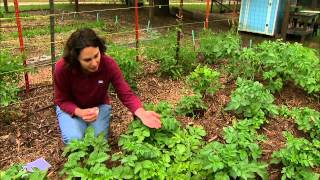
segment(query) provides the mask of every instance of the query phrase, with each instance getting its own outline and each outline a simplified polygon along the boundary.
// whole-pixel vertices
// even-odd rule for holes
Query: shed
[[[281,29],[282,20],[284,15],[285,1],[281,0],[242,0],[239,21],[238,30],[241,31],[251,32],[273,36],[279,33]]]

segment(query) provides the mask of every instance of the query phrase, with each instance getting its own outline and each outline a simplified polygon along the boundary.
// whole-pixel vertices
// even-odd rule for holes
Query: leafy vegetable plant
[[[22,59],[21,57],[23,56],[12,56],[9,52],[5,51],[0,51],[0,106],[7,106],[11,103],[16,101],[17,99],[17,94],[19,90],[18,85],[19,80],[20,82],[21,77],[21,73],[23,73]]]
[[[42,171],[38,169],[33,169],[33,172],[28,172],[28,171],[24,169],[22,164],[14,164],[8,169],[4,171],[0,170],[0,179],[3,180],[14,180],[19,179],[38,180],[44,180],[46,179],[47,171]]]
[[[190,43],[184,42],[186,43],[181,43],[178,58],[176,55],[176,49],[177,45],[176,38],[176,32],[172,32],[162,37],[160,37],[147,43],[144,49],[143,53],[149,60],[154,60],[160,64],[160,68],[159,71],[161,75],[169,76],[174,79],[179,79],[183,75],[187,74],[193,70],[195,66],[196,54],[193,49]]]
[[[285,132],[284,135],[287,139],[286,147],[272,154],[273,159],[273,163],[281,163],[285,166],[282,169],[282,179],[306,179],[315,180],[319,179],[320,175],[312,171],[312,168],[320,165],[320,140],[315,139],[311,142],[303,138],[296,138],[291,134],[289,132]]]
[[[269,87],[272,92],[279,91],[282,87],[285,81],[290,80],[304,89],[309,93],[320,93],[320,60],[314,51],[314,50],[304,47],[300,44],[296,43],[292,44],[279,41],[271,42],[273,41],[265,41],[257,46],[257,53],[260,58],[263,65],[263,77],[270,82]]]
[[[238,113],[243,113],[244,117],[253,117],[257,116],[259,117],[263,117],[268,114],[270,114],[274,115],[278,114],[277,110],[277,106],[273,104],[274,99],[273,95],[268,91],[270,90],[265,89],[261,83],[249,80],[245,80],[241,78],[238,78],[236,83],[237,85],[237,89],[231,93],[231,100],[227,106],[225,110],[230,111],[230,110],[234,110]]]
[[[68,157],[68,161],[64,165],[64,169],[59,173],[62,175],[66,175],[69,180],[76,177],[83,179],[110,179],[114,177],[111,170],[106,167],[105,162],[111,157],[107,153],[109,150],[105,137],[105,133],[101,133],[97,138],[94,134],[94,130],[92,127],[88,127],[85,136],[83,140],[75,140],[71,141],[69,145],[64,149],[63,155]]]
[[[201,66],[199,65],[189,76],[188,74],[186,81],[189,86],[195,91],[193,92],[199,93],[203,96],[207,94],[213,95],[214,94],[218,91],[221,86],[220,79],[220,73],[216,71],[215,71],[210,68],[206,66]]]
[[[211,64],[216,62],[220,59],[230,57],[234,55],[234,53],[240,49],[240,36],[236,34],[233,32],[222,33],[216,34],[209,30],[205,30],[200,33],[200,44],[199,53],[203,54],[206,60],[206,62]]]
[[[202,99],[202,96],[198,94],[191,96],[186,96],[182,97],[182,98],[177,105],[176,110],[177,114],[182,115],[184,115],[194,117],[198,115],[198,116],[202,114],[203,116],[204,111],[207,110],[208,107],[207,106]]]
[[[107,54],[114,58],[118,64],[125,78],[133,89],[137,89],[137,77],[142,74],[143,66],[140,62],[136,61],[136,59],[137,53],[135,49],[117,45],[111,44],[112,45],[108,46],[108,50]]]

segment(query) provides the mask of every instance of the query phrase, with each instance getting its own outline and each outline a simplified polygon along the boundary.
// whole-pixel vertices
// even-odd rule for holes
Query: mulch
[[[28,97],[23,93],[21,93],[21,101],[8,107],[6,114],[2,109],[0,115],[0,143],[2,147],[0,149],[0,169],[4,169],[15,163],[25,163],[30,162],[40,157],[44,157],[52,166],[49,172],[49,178],[54,179],[59,179],[58,172],[62,169],[63,165],[66,160],[62,155],[64,146],[62,142],[58,125],[53,107],[53,90],[51,85],[48,83],[31,87],[31,91]],[[222,76],[221,81],[225,87],[217,92],[214,96],[205,97],[205,101],[210,108],[200,117],[193,118],[180,116],[176,117],[184,125],[193,124],[203,126],[208,134],[203,138],[207,141],[218,140],[223,141],[221,134],[223,127],[231,126],[236,117],[231,113],[223,111],[230,99],[230,94],[236,87],[234,80],[229,82]],[[156,71],[155,64],[148,62],[144,62],[145,66],[145,74],[138,79],[138,91],[136,92],[143,102],[148,103],[157,103],[163,100],[176,104],[182,96],[191,94],[190,90],[184,83],[184,81],[174,81],[167,78],[160,77],[154,72]],[[295,123],[291,120],[275,117],[269,118],[269,122],[262,127],[260,133],[265,134],[269,140],[262,143],[263,155],[262,160],[267,161],[271,160],[271,154],[285,145],[285,139],[282,135],[283,131],[287,130],[299,137],[306,136],[298,130]],[[113,152],[120,150],[117,144],[119,137],[126,131],[128,126],[133,119],[132,114],[123,106],[114,93],[110,93],[112,101],[113,112],[111,118],[109,143]],[[278,105],[282,104],[292,107],[309,107],[320,111],[320,106],[319,102],[291,83],[284,87],[283,91],[275,95],[275,103]],[[279,179],[281,167],[272,165],[269,169],[271,175],[271,179]]]
[[[5,169],[14,163],[27,163],[33,161],[38,158],[43,157],[52,165],[48,175],[50,179],[59,179],[58,174],[66,160],[62,155],[64,146],[62,142],[59,128],[53,106],[53,94],[50,73],[50,68],[40,69],[38,74],[31,75],[32,82],[36,82],[37,85],[32,86],[28,96],[23,93],[20,94],[20,101],[12,105],[5,109],[0,109],[0,169]],[[234,114],[223,111],[230,100],[230,94],[236,88],[235,81],[228,81],[226,77],[222,77],[221,81],[224,86],[213,96],[206,97],[205,101],[210,108],[200,117],[193,118],[180,116],[176,117],[184,125],[193,124],[203,126],[207,133],[204,139],[208,141],[216,140],[223,141],[221,134],[223,128],[232,125],[232,121],[236,119]],[[145,74],[138,79],[138,89],[137,94],[143,102],[148,103],[152,102],[157,103],[163,100],[176,104],[182,96],[192,94],[189,88],[185,85],[184,81],[174,81],[167,78],[160,77],[155,73],[156,69],[156,65],[149,62],[144,62],[145,66],[144,71]],[[260,144],[263,150],[263,155],[262,160],[266,161],[270,161],[272,152],[278,150],[284,146],[286,141],[282,134],[283,131],[289,131],[298,137],[305,137],[306,135],[297,129],[297,127],[293,120],[278,117],[268,118],[268,122],[262,127],[259,132],[267,136],[268,140]],[[128,126],[133,119],[132,114],[123,106],[114,93],[110,93],[113,112],[111,116],[111,121],[108,140],[113,152],[120,150],[117,145],[120,135],[126,132]],[[275,94],[275,104],[280,105],[286,105],[289,107],[309,107],[314,109],[320,111],[320,106],[319,99],[310,96],[291,82],[288,82],[281,92]],[[281,166],[277,165],[273,165],[269,167],[270,179],[281,179]],[[175,23],[175,17],[166,18],[162,17],[158,20],[153,21],[158,22],[158,26],[168,25],[169,22]],[[110,16],[115,17],[119,12],[110,11],[110,14],[101,14],[101,17]],[[250,37],[245,33],[244,38],[245,43],[249,42]],[[146,19],[141,19],[144,25],[147,23]],[[122,17],[132,18],[127,15]],[[125,20],[129,22],[134,22],[130,20]],[[319,168],[315,171],[320,172]],[[196,28],[202,28],[200,25]],[[95,6],[90,9],[95,9]]]

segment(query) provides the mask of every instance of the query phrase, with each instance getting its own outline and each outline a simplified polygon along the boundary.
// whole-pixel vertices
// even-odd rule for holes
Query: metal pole
[[[136,50],[138,54],[139,46],[139,21],[138,6],[138,1],[140,0],[135,0],[135,26],[136,42]],[[139,60],[139,57],[137,53],[136,60]]]
[[[209,14],[209,9],[210,11],[209,7],[210,9],[210,0],[207,0],[206,3],[206,13],[205,24],[205,28],[208,29]]]
[[[18,0],[14,0],[15,12],[17,28],[18,28],[19,41],[20,45],[20,50],[22,54],[24,51],[24,45],[23,38],[22,29],[19,13],[19,7]],[[25,81],[26,93],[27,96],[29,93],[30,88],[28,74],[26,71],[24,74]],[[27,66],[26,61],[24,58],[23,63],[24,67],[26,67]]]
[[[54,85],[54,78],[55,62],[55,34],[54,27],[55,23],[54,16],[55,18],[54,13],[54,0],[49,0],[50,10],[50,34],[51,50],[51,56],[52,72],[52,81]]]

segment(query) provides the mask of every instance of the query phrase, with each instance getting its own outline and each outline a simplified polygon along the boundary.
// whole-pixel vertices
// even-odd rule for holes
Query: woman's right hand
[[[99,109],[98,107],[95,107],[91,108],[84,109],[76,108],[75,111],[75,115],[81,118],[85,121],[87,122],[91,122],[95,121],[98,117],[99,113]]]

